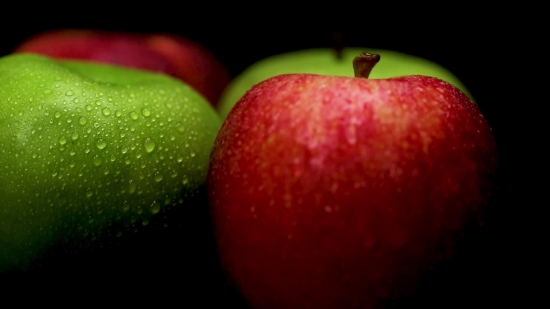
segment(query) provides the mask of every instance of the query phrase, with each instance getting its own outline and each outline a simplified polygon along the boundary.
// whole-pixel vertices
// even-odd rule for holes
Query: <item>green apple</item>
[[[366,48],[347,48],[342,50],[341,57],[337,57],[336,50],[327,48],[325,49],[313,49],[290,52],[273,56],[259,61],[248,68],[233,80],[222,94],[218,107],[219,112],[222,118],[226,117],[233,106],[252,86],[271,77],[278,75],[296,73],[305,73],[325,75],[354,77],[354,73],[349,64],[359,53],[367,51],[371,53],[379,54],[384,61],[378,64],[370,75],[370,79],[382,79],[410,75],[425,75],[439,78],[452,84],[473,99],[469,92],[459,79],[448,70],[433,62],[421,58],[398,52],[385,50]]]
[[[106,233],[119,235],[148,223],[153,216],[163,210],[183,202],[182,196],[193,194],[205,181],[211,148],[222,121],[209,103],[188,85],[165,75],[106,65],[72,61],[57,61],[38,55],[20,54],[0,57],[0,133],[0,197],[0,271],[29,268],[33,261],[51,247],[69,241],[91,241]]]

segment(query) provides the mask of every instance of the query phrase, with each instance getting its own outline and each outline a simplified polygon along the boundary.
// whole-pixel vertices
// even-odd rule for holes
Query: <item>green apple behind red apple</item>
[[[226,117],[229,111],[240,98],[254,85],[266,79],[280,74],[299,73],[306,73],[339,76],[353,76],[353,71],[350,65],[355,56],[361,52],[369,52],[381,55],[383,61],[377,65],[371,74],[371,78],[386,78],[409,75],[423,75],[436,77],[451,83],[472,98],[465,86],[457,77],[448,70],[433,62],[415,56],[393,51],[368,48],[344,48],[341,53],[341,58],[337,57],[336,51],[332,49],[313,49],[290,52],[269,57],[258,62],[249,67],[232,81],[222,94],[217,108],[222,118]]]
[[[270,78],[254,86],[236,104],[227,117],[218,135],[212,152],[207,184],[220,258],[227,272],[253,308],[290,309],[297,308],[376,308],[413,290],[420,277],[453,251],[457,239],[468,224],[476,221],[490,201],[496,164],[496,148],[491,129],[478,108],[465,94],[447,82],[429,76],[410,76],[380,79],[306,74],[288,74]],[[383,66],[386,60],[382,54],[379,65]]]
[[[76,29],[68,29],[44,32],[34,35],[23,42],[13,51],[17,53],[37,53],[60,59],[73,59],[102,62],[165,73],[186,82],[207,98],[214,105],[218,102],[220,94],[229,81],[229,74],[221,62],[209,51],[204,47],[193,41],[177,35],[165,33],[139,34],[122,32]]]
[[[184,194],[192,194],[205,180],[211,147],[221,122],[211,105],[191,87],[166,75],[94,63],[52,60],[43,56],[27,54],[15,54],[0,58],[0,142],[0,197],[0,272],[12,269],[25,269],[48,248],[68,240],[92,240],[103,233],[122,234],[147,223],[156,214],[166,207],[177,205]],[[120,230],[109,230],[113,225],[121,226]]]

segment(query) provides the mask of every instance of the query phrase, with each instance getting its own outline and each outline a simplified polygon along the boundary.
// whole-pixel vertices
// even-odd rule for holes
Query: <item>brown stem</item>
[[[355,77],[368,78],[374,66],[378,63],[380,59],[380,55],[376,54],[372,54],[367,52],[364,52],[357,55],[353,61],[353,65]]]
[[[332,31],[332,36],[334,43],[334,51],[336,52],[336,56],[338,60],[342,60],[343,58],[343,36],[342,32],[338,31],[334,31],[333,33]]]

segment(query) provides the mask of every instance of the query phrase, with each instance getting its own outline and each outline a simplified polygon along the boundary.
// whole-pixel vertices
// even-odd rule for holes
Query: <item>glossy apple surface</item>
[[[211,209],[220,257],[227,272],[253,308],[375,308],[414,289],[421,275],[453,252],[455,242],[465,226],[478,218],[489,202],[493,186],[492,178],[496,169],[496,148],[491,130],[477,106],[462,92],[447,82],[424,76],[377,79],[304,74],[274,76],[256,85],[239,100],[224,122],[215,142],[207,178]]]
[[[354,73],[350,64],[356,55],[363,52],[379,53],[384,60],[378,64],[371,74],[371,78],[386,78],[410,75],[423,75],[436,77],[452,84],[471,97],[467,89],[457,77],[449,71],[436,63],[417,57],[393,51],[367,48],[347,48],[342,51],[341,58],[337,58],[335,50],[328,49],[314,49],[291,52],[269,57],[254,64],[237,76],[223,92],[217,108],[222,118],[226,117],[230,110],[241,97],[254,85],[268,78],[282,74],[305,73],[353,77]]]
[[[16,54],[0,58],[0,106],[4,112],[0,116],[0,197],[0,271],[26,268],[48,248],[69,240],[92,241],[103,233],[124,234],[146,223],[156,214],[165,208],[178,205],[181,196],[193,193],[205,180],[211,148],[221,122],[211,105],[191,87],[165,75],[94,63],[67,61],[57,62],[44,56],[25,54]]]
[[[180,36],[162,33],[140,34],[94,30],[70,29],[40,33],[29,38],[15,49],[14,53],[37,53],[60,59],[75,59],[101,62],[164,73],[180,79],[190,85],[203,95],[214,105],[218,102],[220,94],[229,81],[229,75],[223,64],[209,51],[198,43]]]

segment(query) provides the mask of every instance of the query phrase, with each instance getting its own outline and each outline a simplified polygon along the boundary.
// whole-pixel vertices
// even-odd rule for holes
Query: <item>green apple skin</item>
[[[364,52],[379,54],[382,60],[378,63],[369,76],[370,79],[383,79],[393,77],[412,75],[423,75],[435,77],[448,82],[458,88],[473,100],[472,96],[460,80],[450,71],[435,63],[415,56],[393,51],[369,48],[347,48],[342,50],[340,59],[334,49],[324,48],[326,49],[313,49],[290,52],[269,57],[255,63],[244,71],[232,81],[222,94],[218,107],[220,116],[225,119],[231,109],[242,96],[254,85],[273,76],[285,74],[304,73],[338,76],[347,76],[351,77],[355,74],[350,64],[359,53]]]
[[[146,224],[157,212],[182,203],[183,196],[193,194],[205,181],[211,148],[222,121],[209,103],[188,85],[165,75],[106,65],[72,61],[56,61],[39,55],[21,54],[0,57],[0,145],[0,197],[0,271],[28,269],[34,260],[46,250],[61,243],[94,241],[99,236],[108,233],[118,236]]]

